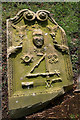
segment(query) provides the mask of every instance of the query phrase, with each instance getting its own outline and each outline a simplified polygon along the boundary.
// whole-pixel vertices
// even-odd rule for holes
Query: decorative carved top
[[[20,20],[22,16],[23,18],[24,16],[24,19],[28,21],[32,21],[37,18],[37,20],[44,21],[46,21],[50,13],[49,11],[45,10],[40,10],[35,13],[34,12],[27,9],[24,9],[19,12],[18,13],[15,17],[10,19],[13,23],[14,23]],[[56,23],[55,22],[55,24],[56,24]]]

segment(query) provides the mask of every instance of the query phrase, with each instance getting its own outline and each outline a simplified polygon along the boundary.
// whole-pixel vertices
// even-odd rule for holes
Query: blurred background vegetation
[[[26,2],[3,2],[2,5],[2,21],[3,37],[3,43],[6,49],[6,38],[5,40],[6,36],[6,19],[14,17],[19,11],[19,10],[24,9],[29,9],[35,12],[38,10],[44,10],[42,9],[50,11],[50,13],[51,13],[53,17],[56,21],[65,31],[67,35],[68,45],[70,50],[72,65],[74,74],[74,78],[77,78],[79,70],[79,64],[80,64],[78,59],[79,47],[79,28],[78,30],[79,24],[79,3],[77,2],[46,2],[48,3],[44,2],[41,3],[37,2],[30,2],[32,3]]]

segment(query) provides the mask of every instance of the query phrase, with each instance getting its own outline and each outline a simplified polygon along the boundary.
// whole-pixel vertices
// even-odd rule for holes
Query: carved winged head
[[[43,34],[41,29],[34,29],[33,32],[33,42],[36,47],[41,48],[42,47],[44,43],[44,39]]]

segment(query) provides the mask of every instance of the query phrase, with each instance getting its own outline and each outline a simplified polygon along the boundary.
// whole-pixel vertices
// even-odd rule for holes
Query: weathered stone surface
[[[70,89],[71,89],[73,83],[72,80],[72,70],[69,53],[69,49],[67,45],[66,35],[64,31],[55,21],[51,16],[49,11],[44,10],[40,10],[35,13],[27,9],[22,9],[24,10],[19,11],[17,15],[13,18],[8,19],[7,22],[7,39],[8,47],[7,51],[8,75],[8,80],[9,108],[10,114],[12,118],[18,118],[23,116],[28,115],[36,111],[41,109],[44,105],[48,104],[48,102],[54,98],[59,96],[64,93]]]

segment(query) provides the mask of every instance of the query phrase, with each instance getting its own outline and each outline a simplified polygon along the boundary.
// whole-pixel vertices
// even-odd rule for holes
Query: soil
[[[67,93],[66,93],[63,95],[50,102],[48,106],[40,111],[36,112],[38,113],[34,113],[31,115],[23,117],[25,118],[15,119],[16,120],[80,120],[80,91],[74,92],[74,89],[72,90]],[[4,108],[5,113],[3,113],[4,116],[2,120],[12,120],[6,112],[7,112],[5,108],[7,107],[5,105]]]
[[[70,120],[71,119],[80,120],[80,93],[76,93],[78,94],[70,94],[72,95],[68,94],[63,97],[64,98],[62,103],[59,105],[53,106],[45,110],[44,110],[41,112],[36,113],[32,115],[26,117],[26,120],[32,119],[33,120],[50,120],[48,119],[52,120],[56,120],[54,119],[60,120],[58,119],[65,120]],[[58,101],[59,103],[59,100]],[[54,102],[53,103],[54,105]]]

